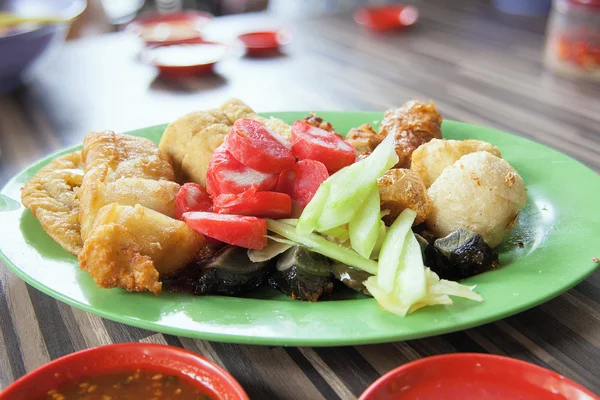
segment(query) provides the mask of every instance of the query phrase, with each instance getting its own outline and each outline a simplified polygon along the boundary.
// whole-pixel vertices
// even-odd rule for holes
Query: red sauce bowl
[[[13,383],[0,393],[0,400],[27,400],[45,398],[48,391],[69,383],[75,383],[92,375],[134,370],[138,368],[147,369],[161,373],[188,377],[197,383],[199,388],[206,390],[216,399],[241,400],[249,400],[248,396],[236,380],[227,372],[199,355],[180,348],[157,344],[135,343],[123,343],[98,347],[77,352],[57,359],[31,372]]]
[[[454,400],[458,399],[497,400],[515,399],[526,400],[548,399],[553,400],[596,400],[600,399],[586,389],[557,373],[520,360],[488,354],[458,353],[424,358],[401,366],[384,375],[370,386],[358,400],[415,400]]]
[[[245,46],[247,54],[253,56],[263,56],[279,52],[281,46],[291,42],[291,36],[288,31],[280,30],[275,31],[259,31],[242,34],[237,37]]]
[[[143,38],[147,45],[172,44],[185,43],[201,38],[201,30],[212,20],[213,15],[209,13],[197,11],[182,11],[164,14],[158,13],[146,13],[136,19],[127,25],[126,31],[132,32]]]
[[[390,4],[380,6],[362,7],[355,10],[353,16],[356,23],[368,29],[376,31],[385,31],[410,27],[416,24],[419,18],[419,11],[414,5],[398,5]]]
[[[157,45],[146,48],[141,55],[141,60],[146,63],[157,67],[162,77],[169,79],[176,79],[194,76],[200,76],[212,73],[216,63],[226,56],[228,49],[226,45],[214,42],[206,41],[200,38],[182,43]]]

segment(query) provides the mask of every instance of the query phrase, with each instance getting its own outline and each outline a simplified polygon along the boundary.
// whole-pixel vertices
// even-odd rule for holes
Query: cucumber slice
[[[373,183],[398,162],[398,157],[395,151],[393,135],[390,135],[366,158],[340,170],[326,181],[331,185],[328,197],[322,208],[322,212],[318,221],[317,230],[321,231],[330,229],[350,222],[353,217],[369,195]]]
[[[424,298],[427,294],[426,275],[420,246],[410,227],[405,238],[401,260],[396,276],[394,291],[402,304],[412,304]]]
[[[404,243],[410,230],[416,216],[416,212],[410,209],[405,209],[397,218],[388,230],[387,234],[383,242],[379,256],[378,265],[377,281],[379,286],[384,293],[389,294],[392,292],[397,271],[400,266]]]
[[[356,214],[349,223],[349,231],[350,241],[352,248],[365,258],[369,258],[375,246],[380,229],[381,222],[380,213],[380,198],[377,183],[371,185],[370,193],[366,200]]]
[[[377,263],[374,261],[361,256],[353,250],[336,243],[332,242],[321,236],[315,233],[303,234],[298,233],[297,229],[287,224],[275,220],[267,219],[267,229],[288,239],[313,251],[348,265],[362,270],[372,274],[377,274]]]

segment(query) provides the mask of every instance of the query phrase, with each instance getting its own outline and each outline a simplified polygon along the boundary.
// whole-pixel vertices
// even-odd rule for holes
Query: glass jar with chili
[[[554,0],[553,7],[547,30],[547,39],[545,53],[545,63],[548,68],[558,74],[571,77],[578,77],[595,81],[600,81],[600,0]]]

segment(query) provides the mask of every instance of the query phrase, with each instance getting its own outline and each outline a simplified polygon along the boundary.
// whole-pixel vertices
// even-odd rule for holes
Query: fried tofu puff
[[[417,101],[409,101],[397,109],[388,110],[380,124],[379,133],[384,136],[390,135],[394,135],[396,152],[399,158],[396,168],[409,168],[410,166],[412,153],[421,145],[435,138],[442,139],[441,128],[442,118],[432,101],[428,104]]]
[[[388,171],[377,181],[380,194],[380,202],[382,210],[387,210],[390,212],[382,218],[387,225],[391,225],[402,211],[409,208],[417,213],[414,223],[415,226],[425,221],[432,209],[432,204],[426,190],[425,185],[417,173],[408,169],[392,169]]]
[[[444,237],[460,228],[467,229],[482,236],[485,242],[492,247],[498,247],[513,226],[521,209],[525,207],[527,200],[525,185],[520,175],[507,161],[485,151],[479,151],[463,156],[451,166],[444,169],[442,173],[429,188],[427,192],[432,202],[432,210],[426,221],[429,228],[437,237]]]
[[[75,193],[82,183],[83,171],[81,161],[81,152],[78,151],[64,155],[55,159],[38,171],[24,186],[21,193],[21,200],[24,206],[30,209],[48,235],[71,254],[78,255],[81,251],[83,244],[80,233],[79,212],[79,202]]]
[[[204,237],[193,230],[185,223],[140,205],[129,206],[112,203],[101,208],[97,214],[91,234],[85,242],[79,260],[81,269],[89,273],[98,286],[105,288],[119,287],[132,291],[143,291],[148,290],[156,294],[160,293],[163,284],[158,279],[168,277],[194,260],[205,244]]]
[[[272,117],[268,118],[260,116],[245,103],[239,99],[233,98],[226,101],[220,108],[226,115],[229,120],[231,125],[233,125],[237,119],[244,118],[253,119],[262,123],[268,128],[289,140],[291,137],[291,127],[280,119]]]
[[[92,132],[86,136],[83,143],[82,158],[84,165],[84,175],[79,194],[80,203],[79,216],[79,221],[81,225],[81,235],[84,242],[90,234],[98,210],[105,204],[122,201],[126,204],[131,204],[138,198],[142,204],[152,206],[163,200],[170,201],[175,188],[173,185],[174,173],[169,157],[164,153],[150,140],[143,138],[119,134],[109,131],[105,132]],[[166,181],[163,183],[133,182],[137,179],[159,181]],[[110,194],[104,185],[111,185]],[[165,209],[168,204],[155,207]],[[137,192],[135,191],[149,189],[149,192]],[[123,179],[130,179],[122,184]]]
[[[485,142],[477,140],[450,140],[432,139],[430,142],[423,144],[412,153],[412,160],[410,169],[418,173],[423,180],[428,189],[433,183],[442,173],[445,168],[452,165],[464,155],[480,151],[485,151],[498,157],[502,156],[497,147]]]
[[[370,124],[364,124],[359,127],[351,129],[344,139],[353,146],[357,153],[357,157],[360,159],[367,157],[381,143],[385,137],[374,131],[374,130]]]

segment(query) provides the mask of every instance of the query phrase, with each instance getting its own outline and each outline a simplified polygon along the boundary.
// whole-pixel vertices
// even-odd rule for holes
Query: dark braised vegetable
[[[369,273],[349,266],[345,264],[338,261],[333,261],[331,266],[331,270],[335,278],[342,282],[346,286],[354,290],[362,293],[366,295],[371,296],[371,295],[363,284],[364,281],[368,279],[372,275]]]
[[[209,258],[193,264],[181,271],[172,279],[163,282],[165,289],[171,292],[181,292],[195,294],[211,294],[234,295],[254,289],[267,281],[268,277],[274,270],[274,263],[268,261],[262,262],[253,262],[248,258],[247,249],[235,246],[226,246]]]
[[[435,240],[433,244],[429,243],[422,237],[417,234],[417,239],[421,246],[425,265],[437,274],[443,279],[458,281],[490,270],[499,267],[498,253],[488,245],[479,234],[475,234],[465,229],[460,229],[443,238]]]
[[[329,259],[319,254],[300,246],[294,246],[279,256],[275,273],[269,279],[269,283],[274,287],[293,299],[308,301],[316,301],[325,294],[330,295],[333,289],[333,281],[331,276]]]

